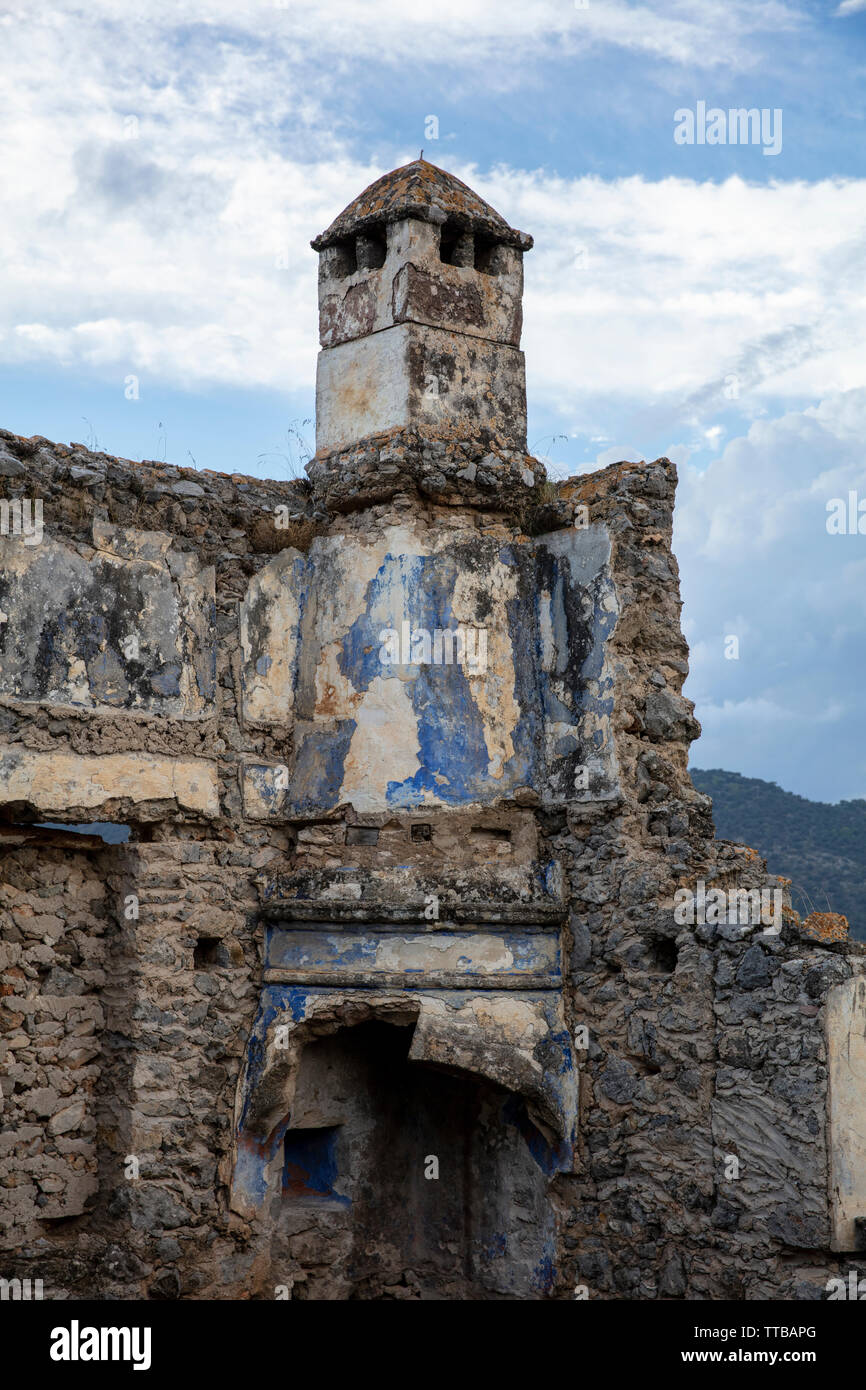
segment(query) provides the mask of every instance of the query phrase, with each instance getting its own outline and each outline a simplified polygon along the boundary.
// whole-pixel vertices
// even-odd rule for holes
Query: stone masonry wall
[[[786,888],[767,877],[754,851],[714,841],[709,800],[694,791],[687,775],[688,746],[696,731],[689,704],[679,694],[687,669],[687,648],[680,632],[677,564],[669,549],[675,472],[658,464],[647,470],[623,466],[565,486],[570,501],[584,500],[594,520],[606,515],[617,538],[613,558],[622,613],[611,643],[620,664],[615,722],[624,793],[621,805],[599,816],[593,808],[570,808],[556,820],[556,847],[568,867],[571,886],[573,1026],[587,1025],[590,1038],[583,1071],[578,1173],[559,1181],[569,1269],[591,1297],[820,1298],[828,1278],[848,1266],[829,1253],[826,1118],[826,1050],[822,1016],[829,987],[862,965],[862,947],[815,943],[802,932],[786,898],[785,924],[779,936],[733,925],[678,926],[673,916],[674,894],[680,887]]]
[[[274,1274],[260,1230],[230,1207],[239,1091],[262,983],[262,903],[285,881],[303,896],[326,896],[351,879],[363,904],[389,891],[402,904],[435,889],[457,904],[497,893],[516,911],[550,864],[548,891],[567,916],[564,1009],[579,1068],[580,1102],[573,1170],[550,1181],[557,1226],[550,1294],[610,1298],[814,1298],[857,1256],[830,1254],[825,1013],[828,990],[865,967],[866,948],[809,938],[788,907],[781,932],[676,922],[675,895],[681,888],[780,888],[750,850],[714,840],[710,803],[688,781],[688,748],[699,729],[681,689],[688,670],[671,529],[677,470],[668,462],[622,464],[553,487],[536,460],[488,439],[459,445],[406,430],[310,463],[310,482],[276,483],[122,460],[0,432],[0,472],[6,497],[41,498],[56,571],[70,556],[62,610],[79,616],[32,647],[9,602],[22,566],[40,579],[35,609],[52,613],[52,573],[33,569],[18,537],[0,539],[6,588],[0,587],[0,833],[0,1032],[3,1048],[0,1197],[4,1210],[3,1275],[40,1276],[56,1292],[124,1297],[273,1297]],[[587,524],[608,536],[617,618],[605,640],[613,780],[602,797],[571,793],[557,776],[509,792],[475,823],[445,809],[424,816],[431,842],[412,847],[413,810],[360,815],[342,802],[321,813],[270,802],[266,814],[245,800],[246,769],[294,765],[293,718],[244,719],[244,691],[256,687],[242,640],[241,609],[266,566],[287,546],[303,557],[316,536],[336,538],[345,551],[412,512],[433,533],[472,529],[518,547],[540,540],[561,554],[561,534]],[[123,585],[124,620],[88,633],[94,566]],[[29,828],[34,820],[130,823],[129,844]],[[185,618],[179,595],[194,574],[202,622]],[[159,642],[160,680],[153,685],[147,659]]]
[[[0,885],[0,964],[3,1030],[4,1106],[0,1171],[4,1213],[3,1250],[15,1249],[30,1235],[83,1213],[98,1190],[97,1093],[101,1071],[105,1019],[102,992],[105,981],[106,889],[100,871],[99,838],[91,837],[89,850],[75,845],[75,837],[57,833],[43,838],[25,833],[3,836],[3,881]]]

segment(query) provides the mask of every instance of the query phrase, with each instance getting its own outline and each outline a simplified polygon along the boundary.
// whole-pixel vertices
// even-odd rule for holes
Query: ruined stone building
[[[420,159],[375,182],[318,237],[321,349],[318,362],[317,451],[301,481],[271,481],[123,459],[0,431],[0,754],[2,1115],[0,1119],[1,1276],[43,1281],[45,1298],[543,1299],[824,1298],[827,1281],[866,1259],[866,984],[863,947],[812,936],[787,906],[773,919],[750,911],[780,885],[747,848],[714,840],[710,802],[690,785],[686,756],[699,728],[681,689],[688,670],[671,530],[677,471],[668,460],[615,466],[555,484],[527,450],[522,321],[523,259],[533,242],[451,175]],[[701,910],[720,889],[746,916]]]

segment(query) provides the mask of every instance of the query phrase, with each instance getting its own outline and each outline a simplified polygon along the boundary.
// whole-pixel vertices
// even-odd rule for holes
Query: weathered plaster
[[[123,709],[178,718],[201,718],[212,711],[215,694],[214,570],[201,566],[196,556],[174,551],[169,534],[137,531],[94,520],[92,548],[74,548],[46,536],[36,548],[21,547],[14,539],[0,538],[0,608],[15,615],[0,628],[0,695],[24,702],[95,710]]]
[[[326,453],[376,433],[418,424],[433,431],[450,431],[463,438],[485,428],[494,432],[504,445],[519,449],[526,447],[525,359],[519,348],[442,328],[405,323],[322,350],[318,357],[316,394],[317,450]]]
[[[858,974],[832,988],[827,1001],[827,1035],[829,1075],[830,1179],[832,1227],[832,1249],[840,1251],[863,1250],[866,1239],[866,1229],[855,1230],[855,1221],[866,1222],[866,975]]]
[[[304,565],[278,557],[252,584],[243,608],[246,709],[295,710],[296,750],[283,800],[276,785],[268,795],[249,788],[250,814],[327,810],[346,802],[365,815],[397,806],[483,804],[528,786],[542,786],[553,801],[570,799],[579,767],[587,769],[578,800],[596,801],[617,796],[617,775],[611,729],[613,679],[605,645],[619,611],[609,570],[610,544],[604,528],[573,529],[528,543],[504,544],[496,537],[452,529],[439,536],[416,525],[387,527],[379,538],[323,538],[314,541]],[[486,660],[483,669],[462,663],[389,662],[383,659],[383,632],[401,633],[404,625],[431,634],[463,628],[485,632]],[[255,771],[246,779],[260,785],[268,774]]]
[[[25,803],[41,814],[65,814],[71,808],[94,812],[109,802],[126,801],[133,803],[174,801],[181,808],[211,817],[219,814],[219,792],[215,766],[207,761],[159,758],[144,754],[117,754],[88,757],[64,753],[36,753],[17,748],[0,749],[0,792],[4,803]]]

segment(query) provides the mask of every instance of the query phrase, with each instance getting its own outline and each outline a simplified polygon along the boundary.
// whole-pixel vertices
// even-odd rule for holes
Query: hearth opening
[[[296,1286],[299,1297],[373,1300],[394,1298],[451,1299],[544,1298],[553,1287],[553,1217],[546,1191],[553,1163],[546,1139],[533,1123],[522,1098],[482,1078],[409,1060],[413,1028],[374,1020],[308,1043],[301,1054],[293,1101],[284,1136],[280,1198],[272,1210],[276,1248],[299,1259],[305,1270]]]

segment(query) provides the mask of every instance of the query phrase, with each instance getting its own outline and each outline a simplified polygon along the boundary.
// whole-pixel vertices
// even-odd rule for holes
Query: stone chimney
[[[510,227],[499,214],[456,177],[420,158],[376,180],[311,244],[319,254],[320,351],[317,370],[316,441],[319,452],[338,450],[379,432],[416,426],[434,437],[472,439],[489,429],[508,447],[526,449],[525,361],[519,346],[522,324],[523,252],[532,246],[532,238]]]

